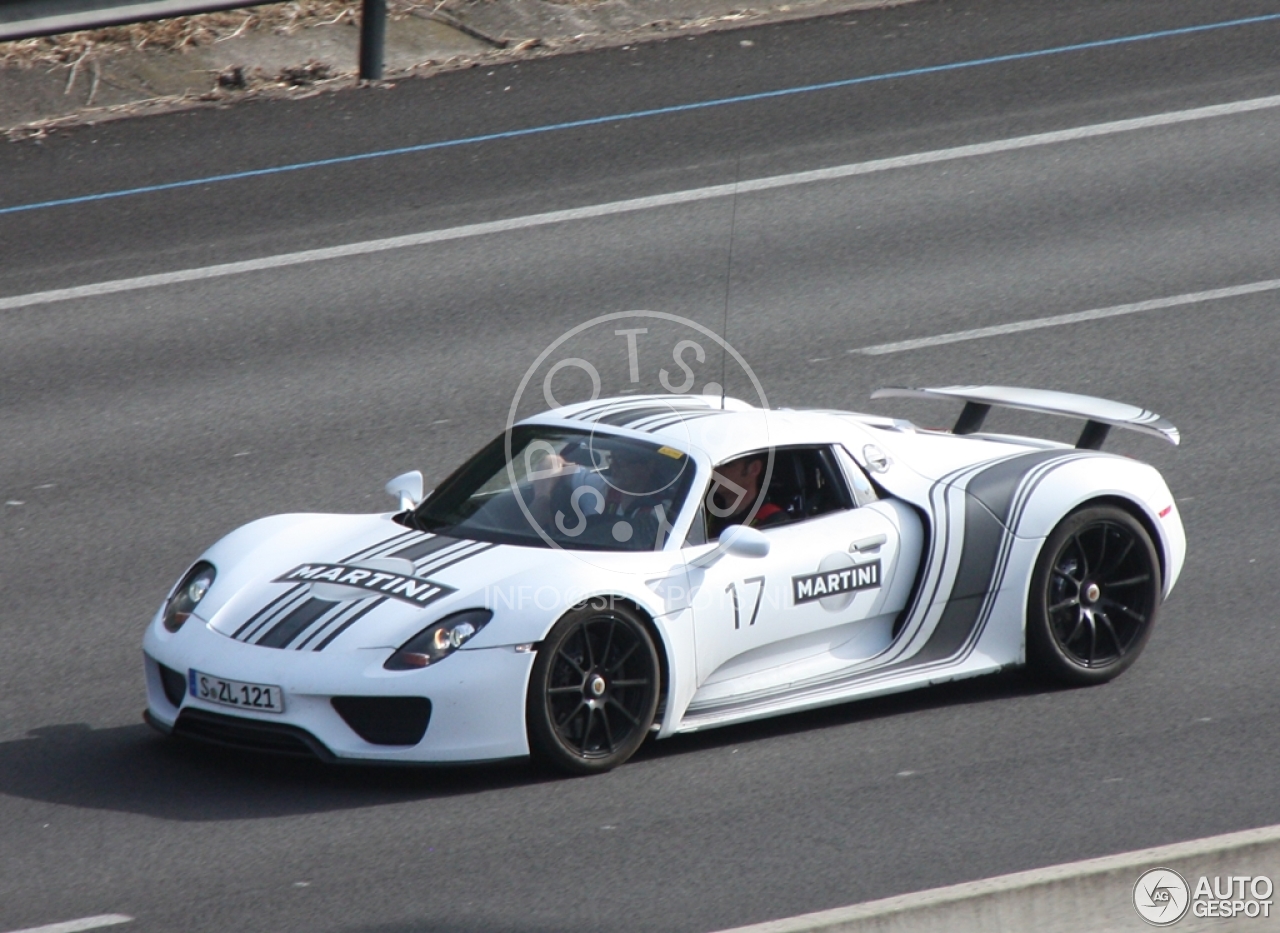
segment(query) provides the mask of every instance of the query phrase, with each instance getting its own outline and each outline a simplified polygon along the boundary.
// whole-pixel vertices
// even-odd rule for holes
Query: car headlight
[[[216,568],[206,561],[199,561],[188,571],[165,603],[163,614],[163,625],[169,632],[177,632],[186,621],[211,587],[216,576]]]
[[[384,668],[391,670],[409,670],[422,668],[441,660],[462,646],[485,626],[492,617],[492,612],[486,609],[471,609],[452,614],[428,627],[400,647],[384,664]]]

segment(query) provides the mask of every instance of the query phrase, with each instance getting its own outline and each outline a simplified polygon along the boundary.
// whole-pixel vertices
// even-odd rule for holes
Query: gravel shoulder
[[[41,137],[58,128],[196,107],[223,107],[251,97],[302,97],[357,88],[358,0],[297,0],[291,2],[34,39],[0,42],[0,130],[11,140]],[[903,5],[921,0],[722,0],[442,0],[432,3],[389,0],[385,84],[476,66],[566,54],[746,26]]]

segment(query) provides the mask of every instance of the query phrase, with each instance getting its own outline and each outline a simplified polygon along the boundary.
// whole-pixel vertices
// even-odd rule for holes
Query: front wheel
[[[1033,573],[1028,602],[1026,640],[1028,669],[1037,676],[1069,685],[1087,685],[1109,681],[1129,667],[1141,652],[1153,629],[1162,594],[1161,571],[1155,548],[1145,528],[1127,512],[1112,506],[1094,506],[1069,515],[1048,536]]]
[[[564,771],[581,774],[605,772],[623,763],[639,748],[654,721],[659,695],[660,668],[656,648],[645,624],[633,610],[597,599],[562,616],[539,647],[531,677],[527,702],[527,729],[533,756]]]

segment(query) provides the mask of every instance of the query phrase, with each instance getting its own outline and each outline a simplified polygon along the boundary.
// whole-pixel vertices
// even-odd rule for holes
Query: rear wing
[[[1086,424],[1076,444],[1077,449],[1100,449],[1111,427],[1115,426],[1163,438],[1176,446],[1180,441],[1180,433],[1174,425],[1154,412],[1124,403],[1093,397],[1049,390],[994,386],[953,386],[936,388],[883,387],[872,393],[871,398],[945,399],[963,401],[964,407],[953,428],[953,434],[964,435],[978,432],[992,407],[998,407],[1083,418]]]

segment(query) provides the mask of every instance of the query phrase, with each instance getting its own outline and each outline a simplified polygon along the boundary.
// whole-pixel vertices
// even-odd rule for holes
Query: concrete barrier
[[[1280,882],[1280,826],[1273,826],[1007,875],[748,926],[721,933],[998,933],[1003,930],[1030,933],[1103,933],[1160,929],[1142,919],[1133,905],[1134,887],[1142,873],[1152,868],[1169,868],[1183,875],[1193,895],[1202,875],[1212,885],[1219,878],[1263,875]],[[1181,933],[1212,930],[1266,931],[1280,930],[1280,915],[1273,909],[1269,918],[1240,916],[1233,919],[1198,917],[1190,908],[1181,920],[1164,928]]]

